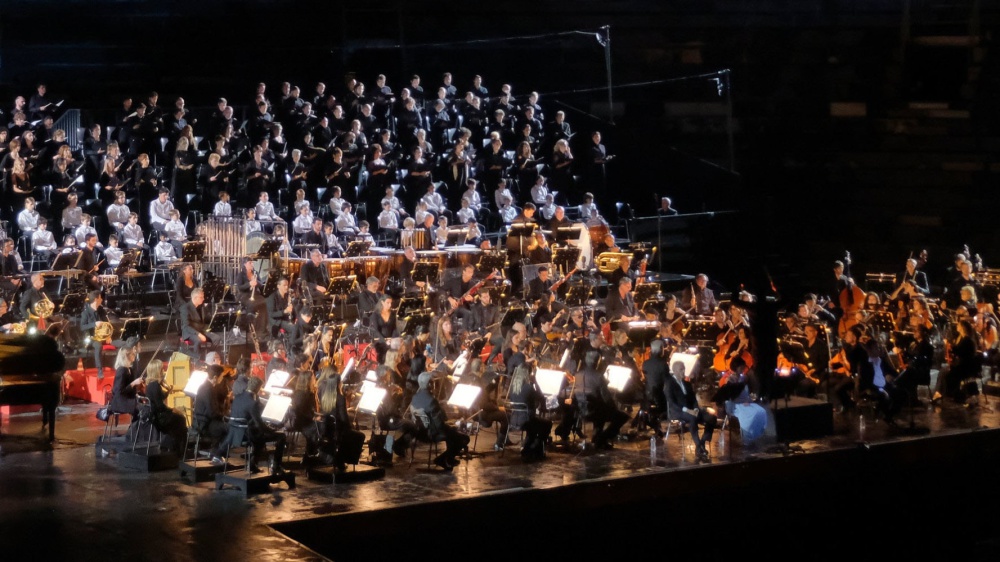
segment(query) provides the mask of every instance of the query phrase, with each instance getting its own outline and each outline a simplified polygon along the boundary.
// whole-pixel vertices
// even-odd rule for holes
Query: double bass
[[[838,296],[840,307],[843,312],[838,328],[838,334],[841,338],[852,327],[857,323],[856,313],[861,310],[864,304],[865,294],[854,282],[850,274],[851,259],[850,252],[845,252],[844,262],[845,266],[844,276],[846,281],[846,286],[841,291]]]

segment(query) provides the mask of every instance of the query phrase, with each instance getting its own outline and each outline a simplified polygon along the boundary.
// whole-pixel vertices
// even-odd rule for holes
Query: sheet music
[[[191,372],[183,391],[184,394],[192,398],[195,398],[198,390],[207,379],[208,377],[208,372],[201,370]]]
[[[482,390],[478,386],[463,384],[457,384],[448,400],[448,404],[465,409],[470,409]]]
[[[558,394],[561,389],[564,378],[564,372],[559,370],[540,368],[536,370],[535,378],[542,393],[546,396],[552,396]]]
[[[283,421],[287,412],[291,406],[291,397],[283,395],[272,395],[268,400],[261,415],[262,419],[268,422],[279,423]]]
[[[624,389],[631,376],[631,370],[630,368],[618,365],[610,365],[605,372],[605,377],[608,381],[608,386],[613,390],[620,392]]]
[[[272,372],[265,383],[264,390],[273,394],[275,393],[288,392],[288,389],[284,388],[287,384],[291,376],[288,372],[276,370]]]
[[[375,413],[379,406],[383,400],[387,390],[373,385],[363,391],[356,410],[368,413]]]

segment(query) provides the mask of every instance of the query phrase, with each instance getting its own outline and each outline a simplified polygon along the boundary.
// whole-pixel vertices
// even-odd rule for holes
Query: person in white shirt
[[[262,228],[260,222],[256,220],[256,212],[254,208],[246,209],[246,217],[245,226],[246,234],[253,232],[257,232],[262,231]]]
[[[466,239],[465,244],[470,245],[479,246],[482,240],[482,233],[479,228],[477,220],[475,218],[471,218],[467,224],[468,231],[466,235]]]
[[[427,192],[421,199],[422,202],[426,203],[427,210],[433,212],[436,216],[442,214],[445,210],[443,198],[436,190],[436,186],[432,183],[427,188]]]
[[[600,214],[599,213],[596,205],[594,202],[594,198],[593,194],[588,192],[584,196],[584,203],[578,206],[579,216],[582,221],[588,221]]]
[[[545,184],[546,180],[545,176],[539,175],[536,179],[535,185],[531,189],[531,194],[533,202],[540,207],[547,203],[547,197],[551,195],[553,198],[559,192],[553,191],[550,192],[548,188]]]
[[[330,188],[332,191],[332,195],[329,201],[329,206],[333,214],[335,219],[339,217],[343,211],[343,206],[346,201],[341,198],[341,187],[335,186]]]
[[[38,228],[38,224],[40,220],[39,213],[35,210],[36,202],[33,197],[27,197],[24,202],[24,209],[20,211],[17,217],[17,224],[23,236],[30,236]]]
[[[170,213],[174,208],[172,201],[169,200],[169,189],[161,188],[158,194],[158,198],[154,200],[150,203],[149,213],[150,217],[150,226],[158,232],[162,232],[166,224],[170,219]]]
[[[77,206],[78,196],[75,192],[71,192],[67,198],[67,206],[62,213],[62,226],[65,231],[73,232],[81,223],[81,217],[83,213],[82,209]]]
[[[554,215],[557,207],[554,203],[554,198],[552,193],[549,193],[546,197],[544,203],[540,206],[539,211],[540,214],[545,221],[550,221]]]
[[[370,225],[367,220],[363,220],[358,223],[358,232],[355,236],[355,241],[361,241],[374,242],[374,238],[370,232]]]
[[[74,234],[79,242],[81,249],[84,245],[88,234],[92,234],[97,235],[96,229],[91,226],[92,217],[88,214],[84,213],[81,216],[81,224],[75,229]],[[103,244],[97,242],[97,248],[103,248]]]
[[[359,232],[354,215],[351,214],[351,204],[348,202],[344,202],[342,208],[342,213],[336,219],[337,230],[339,234],[353,235]]]
[[[413,234],[415,230],[416,222],[413,217],[407,217],[403,222],[403,228],[400,232],[399,243],[399,248],[412,248],[414,244],[413,238]]]
[[[107,207],[106,214],[109,222],[116,230],[120,232],[128,222],[129,217],[131,213],[131,209],[126,205],[126,194],[122,191],[115,191],[115,201]]]
[[[120,265],[124,252],[118,245],[119,241],[118,236],[114,233],[109,234],[108,247],[104,250],[104,254],[108,268],[115,269]]]
[[[498,182],[494,195],[496,204],[498,209],[502,208],[504,203],[504,198],[510,199],[510,204],[513,204],[514,198],[511,192],[507,187],[506,182],[502,177]]]
[[[438,226],[435,232],[435,245],[439,247],[447,245],[448,234],[449,230],[448,225],[448,217],[441,216],[438,220]]]
[[[175,249],[170,240],[168,239],[166,234],[161,233],[160,242],[154,247],[154,259],[157,264],[163,264],[170,263],[178,259]]]
[[[501,205],[498,212],[504,224],[511,224],[518,214],[517,208],[512,205],[512,198],[508,196],[503,198],[501,201]]]
[[[48,221],[44,218],[40,218],[37,225],[37,229],[32,234],[32,246],[33,252],[37,254],[47,261],[57,249],[53,234],[47,230]]]
[[[128,222],[122,230],[122,239],[126,248],[132,248],[145,249],[146,245],[143,232],[138,222],[139,217],[137,213],[131,213],[128,218]]]
[[[180,220],[180,212],[173,209],[170,213],[170,219],[164,227],[164,232],[167,236],[169,240],[173,245],[177,256],[183,256],[183,244],[188,238],[185,225]]]
[[[456,214],[457,224],[467,224],[470,220],[475,219],[476,215],[475,211],[471,208],[469,199],[467,197],[463,197],[461,201],[461,207]]]
[[[228,192],[224,191],[219,191],[219,200],[215,205],[213,211],[213,215],[219,217],[228,217],[232,216],[232,209]]]
[[[312,220],[313,218],[307,201],[305,206],[300,206],[298,215],[293,222],[293,231],[295,234],[300,236],[312,229]]]
[[[399,199],[395,196],[395,192],[392,186],[390,186],[385,188],[385,196],[382,200],[382,203],[389,202],[391,210],[395,212],[399,217],[404,218],[408,216],[408,213],[403,209]]]
[[[264,191],[260,193],[259,200],[255,207],[256,214],[259,221],[266,222],[270,221],[271,222],[278,220],[273,204],[269,202],[269,197],[268,192]]]
[[[377,219],[380,230],[386,231],[390,231],[394,234],[399,226],[399,215],[392,209],[391,202],[384,199],[382,201],[382,210]]]
[[[297,258],[299,257],[292,247],[289,239],[285,235],[285,227],[283,223],[281,224],[274,224],[273,238],[281,240],[281,244],[278,249],[278,253],[282,256],[286,255],[293,258]]]
[[[469,207],[478,214],[482,208],[482,204],[479,192],[476,187],[477,185],[477,180],[470,178],[467,182],[467,190],[462,194],[463,198],[467,198],[469,201]]]
[[[312,216],[311,207],[310,202],[306,198],[306,194],[305,190],[300,188],[296,190],[296,198],[293,204],[293,209],[297,216],[298,216],[302,207],[310,208],[310,216]],[[292,152],[299,151],[297,149]]]
[[[421,200],[417,204],[416,211],[415,209],[414,217],[416,224],[424,224],[425,216],[429,214],[434,215],[429,212],[426,201]]]
[[[323,233],[327,243],[327,257],[338,258],[342,255],[344,249],[339,240],[334,230],[334,225],[330,222],[325,222],[323,226]]]

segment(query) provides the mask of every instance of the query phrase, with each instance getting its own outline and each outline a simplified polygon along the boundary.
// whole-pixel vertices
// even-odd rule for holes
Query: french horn
[[[114,330],[113,325],[109,322],[100,321],[95,324],[93,340],[104,342],[111,340]]]
[[[43,319],[47,319],[54,313],[55,305],[43,292],[43,299],[35,303],[32,309],[33,314],[37,317]]]

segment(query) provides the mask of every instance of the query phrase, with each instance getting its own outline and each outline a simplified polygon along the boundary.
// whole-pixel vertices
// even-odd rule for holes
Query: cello
[[[845,252],[844,262],[845,266],[844,278],[847,285],[841,291],[838,297],[840,306],[843,312],[838,329],[838,334],[841,338],[857,322],[856,313],[863,308],[865,294],[855,283],[850,274],[851,259],[850,252]]]

